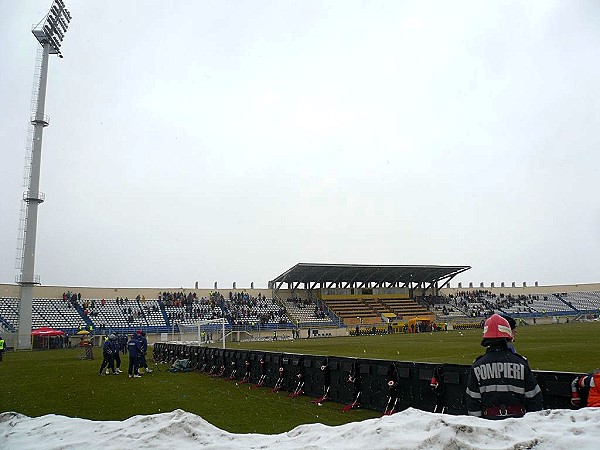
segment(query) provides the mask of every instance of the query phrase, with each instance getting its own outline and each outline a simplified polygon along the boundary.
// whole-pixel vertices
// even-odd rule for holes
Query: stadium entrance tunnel
[[[247,350],[232,350],[173,343],[155,343],[153,356],[155,361],[172,364],[178,359],[189,359],[191,369],[232,380],[236,380],[274,389],[279,383],[279,389],[288,392],[348,404],[358,400],[362,408],[385,412],[392,410],[396,412],[411,407],[426,411],[466,415],[465,396],[469,365],[418,363],[414,362],[310,355]],[[571,381],[580,374],[569,372],[533,371],[542,391],[545,409],[570,409]]]

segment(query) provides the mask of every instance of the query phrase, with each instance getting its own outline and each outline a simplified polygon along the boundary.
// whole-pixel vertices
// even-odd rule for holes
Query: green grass
[[[0,411],[15,411],[32,417],[51,413],[96,420],[120,420],[139,414],[152,414],[180,409],[197,414],[219,428],[236,433],[278,433],[287,431],[300,424],[320,422],[331,426],[379,416],[378,412],[359,410],[342,413],[340,404],[326,403],[321,407],[311,404],[308,397],[286,398],[285,393],[273,394],[267,389],[254,389],[198,373],[169,373],[163,365],[161,371],[146,375],[140,379],[129,379],[125,374],[99,377],[97,372],[101,362],[101,349],[95,349],[96,360],[79,360],[80,349],[6,353],[0,367]],[[469,364],[482,352],[480,329],[428,334],[351,337],[289,341],[238,343],[227,345],[233,349],[261,349],[271,351],[323,355],[331,355],[409,361]],[[600,348],[595,344],[600,337],[600,323],[527,326],[519,327],[516,341],[517,351],[528,357],[532,369],[578,372],[588,372],[600,363]],[[126,370],[128,363],[125,357],[121,368]]]
[[[484,348],[480,346],[482,330],[470,330],[428,333],[349,337],[326,339],[306,339],[294,341],[270,341],[233,343],[230,347],[236,349],[252,349],[320,355],[330,355],[406,361],[465,364],[470,365],[475,358],[484,352]],[[594,344],[600,340],[600,322],[549,325],[521,326],[517,329],[515,344],[518,352],[528,358],[531,369],[572,372],[587,372],[600,364],[600,347]]]
[[[268,388],[250,389],[250,385],[215,379],[197,372],[183,373],[166,373],[167,365],[160,365],[160,370],[139,379],[129,379],[126,374],[101,376],[97,374],[101,361],[101,349],[94,349],[96,360],[78,360],[81,350],[75,349],[6,353],[0,366],[0,384],[3,388],[0,397],[0,411],[14,411],[30,416],[54,414],[97,420],[122,420],[135,415],[152,414],[180,409],[197,414],[219,428],[236,433],[282,433],[304,423],[322,423],[330,426],[380,416],[376,411],[356,410],[349,413],[341,413],[341,405],[327,402],[321,407],[312,404],[309,397],[287,398],[285,391],[274,395]],[[122,364],[122,369],[127,370],[128,362],[126,357]]]

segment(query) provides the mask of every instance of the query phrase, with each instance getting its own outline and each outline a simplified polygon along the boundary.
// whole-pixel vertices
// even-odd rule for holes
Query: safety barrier
[[[358,395],[361,407],[384,412],[393,406],[395,411],[402,410],[408,407],[457,415],[466,414],[465,395],[469,366],[454,364],[437,364],[330,356],[304,355],[288,353],[277,353],[254,350],[232,350],[177,343],[155,343],[154,348],[154,360],[172,364],[176,359],[190,359],[191,369],[205,372],[209,374],[256,384],[263,378],[261,385],[273,388],[280,381],[282,390],[294,392],[302,381],[302,391],[306,395],[318,398],[327,393],[327,399],[336,402],[349,404],[355,401]],[[545,409],[570,409],[570,383],[579,374],[570,372],[533,371],[542,391]],[[432,389],[431,382],[435,371],[440,387],[436,390]]]

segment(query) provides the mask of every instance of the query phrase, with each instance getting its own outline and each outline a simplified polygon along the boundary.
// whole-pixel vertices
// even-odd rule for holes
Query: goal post
[[[197,341],[199,345],[206,345],[211,342],[215,342],[221,339],[223,349],[225,349],[226,335],[226,329],[227,319],[223,318],[217,318],[219,319],[201,320],[194,324],[185,324],[179,323],[178,326],[180,333],[180,339],[185,332],[185,334],[196,333],[197,335]],[[214,339],[215,333],[218,337],[219,333],[221,338]]]

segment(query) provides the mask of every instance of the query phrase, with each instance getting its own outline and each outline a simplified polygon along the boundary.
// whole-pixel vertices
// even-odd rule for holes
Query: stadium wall
[[[81,293],[83,299],[99,299],[103,298],[110,299],[127,297],[134,299],[137,295],[144,296],[147,300],[158,299],[158,292],[174,292],[195,293],[200,297],[208,297],[210,292],[219,291],[225,296],[230,292],[246,292],[256,297],[259,293],[271,298],[271,290],[267,288],[261,289],[238,288],[236,289],[223,288],[213,289],[198,289],[178,287],[176,288],[114,288],[92,287],[64,286],[35,286],[33,294],[34,298],[62,298],[63,292],[70,291],[74,293]],[[13,284],[0,284],[0,296],[5,297],[20,298],[20,286]]]
[[[149,300],[158,298],[158,292],[194,292],[200,297],[208,297],[210,293],[217,290],[225,296],[230,292],[246,292],[254,296],[260,293],[268,298],[272,297],[272,290],[267,288],[252,289],[248,288],[231,288],[221,287],[217,289],[211,288],[202,288],[198,289],[181,287],[161,288],[97,287],[63,286],[35,286],[34,291],[34,298],[61,298],[63,292],[70,291],[76,293],[81,293],[82,297],[90,299],[123,297],[134,298],[138,295],[143,296]],[[488,285],[483,287],[475,286],[471,288],[465,287],[460,288],[456,287],[440,289],[440,294],[444,295],[455,294],[459,292],[478,290],[486,290],[498,294],[502,293],[516,296],[521,295],[586,291],[600,291],[600,283],[540,286],[512,287],[492,287]],[[0,297],[20,298],[20,286],[16,284],[0,284]],[[281,289],[278,294],[283,301],[295,295],[304,299],[309,298],[308,291],[302,289],[292,290]]]
[[[472,287],[464,286],[460,288],[456,287],[440,289],[440,294],[444,295],[455,294],[459,292],[478,290],[484,290],[489,291],[495,294],[510,294],[514,296],[534,294],[546,294],[570,292],[600,291],[600,283],[577,284],[567,285],[558,285],[515,287],[500,287],[495,284],[494,288],[489,285],[481,287],[474,283]]]

